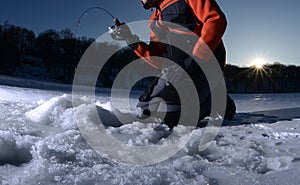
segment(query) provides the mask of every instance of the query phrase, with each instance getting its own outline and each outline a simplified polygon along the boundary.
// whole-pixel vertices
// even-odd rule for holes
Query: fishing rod
[[[120,22],[111,12],[104,8],[99,6],[94,6],[96,7],[91,7],[85,10],[80,16],[77,22],[76,28],[75,30],[75,34],[78,35],[77,32],[78,34],[78,29],[84,16],[86,16],[88,13],[89,12],[93,10],[101,10],[105,12],[111,17],[112,17],[114,21],[116,26],[119,26],[121,23]]]
[[[101,10],[106,13],[111,17],[113,18],[116,28],[117,27],[121,25],[120,21],[108,10],[102,7],[98,6],[94,6],[94,7],[87,8],[79,17],[77,21],[77,24],[75,30],[75,36],[78,37],[78,30],[82,20],[84,16],[86,16],[90,11],[97,10]],[[76,52],[78,47],[77,44],[78,46],[77,40],[75,43],[75,52]],[[76,56],[75,57],[76,59]]]

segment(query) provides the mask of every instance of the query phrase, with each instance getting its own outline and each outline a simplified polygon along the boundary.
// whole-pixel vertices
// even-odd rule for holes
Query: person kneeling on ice
[[[181,112],[181,106],[180,99],[176,90],[172,84],[176,83],[184,86],[187,81],[182,74],[184,69],[191,78],[196,87],[200,102],[200,111],[198,125],[200,127],[205,127],[207,122],[200,121],[211,114],[211,94],[207,79],[200,67],[196,64],[192,57],[171,44],[172,42],[177,41],[190,47],[192,55],[199,58],[201,62],[210,62],[214,55],[218,62],[222,70],[224,69],[226,54],[222,39],[227,23],[225,16],[217,4],[215,0],[141,0],[142,4],[145,9],[155,9],[149,21],[150,37],[150,43],[148,44],[140,41],[138,36],[133,34],[128,26],[124,23],[120,23],[110,29],[111,37],[116,40],[125,40],[138,56],[153,67],[162,70],[162,75],[166,78],[155,78],[152,83],[144,92],[140,97],[137,107],[141,112],[138,118],[145,118],[151,116],[150,106],[153,107],[152,103],[159,103],[151,100],[158,97],[164,100],[167,106],[167,111],[162,123],[166,125],[171,129],[178,124]],[[230,120],[234,117],[236,110],[234,101],[227,95],[227,104],[224,119]],[[181,31],[179,27],[184,27],[200,37],[195,43],[190,42],[188,32]],[[152,60],[150,56],[159,56],[168,60],[164,61],[158,60]],[[165,61],[172,61],[179,65],[173,65]],[[187,97],[190,99],[184,102],[193,101],[193,97]],[[177,27],[171,25],[175,24],[181,25]],[[168,22],[173,24],[167,24]]]

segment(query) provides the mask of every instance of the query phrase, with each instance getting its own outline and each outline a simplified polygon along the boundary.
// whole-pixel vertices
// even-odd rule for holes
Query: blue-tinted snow
[[[300,170],[300,119],[297,119],[298,112],[300,94],[233,95],[239,111],[231,126],[222,127],[216,138],[207,150],[199,152],[197,144],[204,129],[193,130],[192,128],[180,126],[176,127],[171,139],[175,141],[188,134],[193,133],[193,137],[183,150],[168,160],[158,164],[147,166],[132,166],[113,162],[98,154],[88,146],[73,120],[73,110],[81,108],[83,115],[89,115],[84,106],[72,107],[70,94],[58,91],[51,91],[4,86],[0,86],[0,184],[150,184],[268,184],[298,184],[300,180],[299,174]],[[168,142],[168,138],[161,140],[153,130],[155,123],[147,124],[137,122],[118,128],[111,128],[107,131],[115,134],[127,144],[154,144],[159,141],[161,145]],[[108,107],[109,96],[104,93],[96,97],[96,104]],[[87,97],[81,97],[83,104],[91,104]],[[262,111],[258,115],[251,112]],[[272,113],[266,110],[277,110]],[[128,135],[133,136],[129,141]],[[268,122],[271,118],[273,122]]]

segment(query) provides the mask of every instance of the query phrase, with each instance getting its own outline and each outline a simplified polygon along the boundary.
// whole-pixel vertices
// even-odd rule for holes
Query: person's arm
[[[217,4],[214,0],[186,0],[192,9],[196,17],[200,20],[203,25],[200,35],[201,35],[199,39],[195,45],[193,52],[194,55],[205,61],[207,61],[211,58],[213,53],[221,41],[226,29],[227,23],[226,17]]]
[[[150,30],[150,41],[149,46],[147,43],[140,41],[139,37],[131,32],[131,31],[128,25],[124,23],[120,23],[118,19],[116,19],[119,23],[116,27],[116,25],[109,27],[109,32],[111,36],[112,39],[117,40],[121,40],[126,41],[126,42],[130,48],[132,48],[135,53],[148,64],[157,69],[161,68],[163,64],[163,60],[159,58],[150,58],[153,56],[162,57],[162,55],[165,51],[165,48],[162,43],[160,43],[158,38],[155,34],[155,33]],[[153,17],[153,15],[150,20],[152,21]]]
[[[162,55],[166,50],[165,46],[161,43],[159,37],[151,30],[151,26],[150,25],[154,23],[156,17],[156,13],[154,11],[153,13],[149,20],[150,36],[150,43],[148,44],[143,42],[139,42],[137,46],[135,47],[134,52],[147,63],[153,67],[157,69],[159,69],[161,68],[163,64],[163,60],[157,60],[157,57],[155,61],[150,58],[152,56],[163,57]]]

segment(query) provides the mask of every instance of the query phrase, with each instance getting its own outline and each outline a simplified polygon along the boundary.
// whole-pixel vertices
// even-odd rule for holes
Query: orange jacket
[[[222,37],[226,29],[227,23],[225,16],[215,1],[216,0],[163,0],[159,6],[159,9],[154,12],[149,20],[149,23],[156,20],[171,21],[163,19],[162,14],[166,11],[170,11],[180,14],[180,9],[182,5],[183,1],[189,6],[192,11],[196,25],[194,30],[191,30],[200,37],[194,47],[193,54],[198,57],[203,61],[207,61],[211,58],[212,54],[221,43],[223,48]],[[154,61],[146,57],[155,56],[161,56],[166,50],[164,44],[159,42],[160,38],[150,29],[150,41],[149,45],[141,42],[138,46],[135,52],[138,56],[144,59],[147,63],[156,68],[160,68],[162,66],[162,62],[158,61]],[[161,27],[158,29],[166,29]],[[167,31],[172,31],[170,30],[164,30]],[[208,45],[209,49],[206,47]]]

